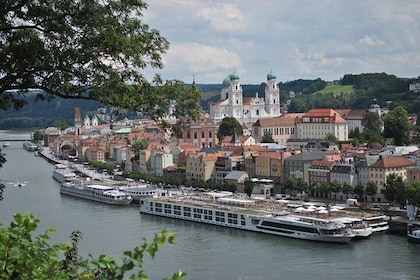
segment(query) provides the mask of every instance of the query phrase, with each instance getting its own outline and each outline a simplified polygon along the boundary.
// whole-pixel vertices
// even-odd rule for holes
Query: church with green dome
[[[260,97],[257,92],[254,97],[244,97],[239,75],[235,70],[223,80],[220,99],[210,105],[210,117],[217,123],[221,122],[226,117],[235,117],[241,124],[246,123],[254,122],[262,118],[266,118],[277,117],[281,115],[280,106],[280,91],[276,80],[276,76],[271,70],[267,75],[266,85],[264,97]]]

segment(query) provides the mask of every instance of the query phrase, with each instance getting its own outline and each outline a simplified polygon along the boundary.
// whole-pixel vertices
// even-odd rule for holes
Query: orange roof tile
[[[268,118],[259,119],[259,120],[255,122],[254,126],[265,127],[270,127],[289,126],[294,126],[295,124],[295,118],[285,117],[286,116],[282,116],[278,117]]]
[[[397,167],[402,167],[413,166],[416,164],[411,161],[407,159],[404,157],[399,156],[397,157],[389,157],[380,159],[376,162],[370,165],[369,167],[372,168],[385,168],[385,169]]]

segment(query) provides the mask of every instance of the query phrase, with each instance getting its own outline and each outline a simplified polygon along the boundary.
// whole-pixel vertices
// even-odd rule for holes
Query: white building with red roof
[[[296,118],[296,135],[298,139],[324,139],[330,134],[336,137],[339,141],[344,141],[348,140],[348,126],[346,120],[336,111],[332,109],[312,109],[301,116]]]
[[[267,74],[267,79],[264,98],[258,96],[258,92],[254,97],[243,97],[243,92],[239,77],[235,70],[234,72],[223,81],[223,88],[221,92],[220,100],[215,102],[210,105],[210,115],[214,122],[217,123],[221,122],[226,117],[234,117],[242,124],[255,121],[262,118],[276,117],[281,115],[280,108],[280,92],[276,77],[272,71]]]

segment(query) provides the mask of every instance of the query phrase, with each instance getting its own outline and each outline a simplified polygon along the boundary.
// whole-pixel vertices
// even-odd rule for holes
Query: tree
[[[291,193],[296,189],[297,185],[297,180],[295,178],[291,177],[287,178],[287,179],[285,183],[285,189],[289,190]]]
[[[140,151],[145,149],[149,143],[151,141],[145,140],[147,139],[143,139],[141,140],[135,141],[131,144],[131,148],[134,152],[135,153],[134,160],[139,160]]]
[[[373,198],[377,193],[377,187],[375,183],[371,181],[369,181],[366,185],[365,191],[366,195],[371,196],[371,199],[373,202],[374,198]]]
[[[413,206],[420,207],[420,182],[416,181],[418,182],[414,182],[407,185],[406,192],[406,196],[408,204],[415,205]]]
[[[359,181],[354,188],[354,194],[356,194],[359,198],[363,198],[363,197],[365,193],[365,187],[362,182]]]
[[[402,177],[395,174],[396,173],[392,173],[387,176],[385,185],[383,189],[381,189],[382,195],[383,193],[385,198],[391,205],[395,202],[405,205],[405,184],[403,181]]]
[[[329,189],[331,193],[337,193],[341,191],[341,184],[336,180],[334,180],[334,181],[330,183],[330,187]]]
[[[2,43],[0,50],[0,85],[1,109],[20,108],[25,105],[24,96],[36,89],[37,100],[49,100],[56,96],[66,98],[87,99],[96,100],[103,104],[140,112],[158,121],[167,115],[173,101],[178,104],[169,114],[179,118],[186,116],[197,118],[199,113],[200,92],[195,85],[187,88],[182,81],[163,81],[159,74],[154,77],[152,85],[140,71],[148,67],[163,68],[162,56],[169,49],[169,42],[156,30],[143,23],[142,16],[147,5],[143,0],[81,1],[55,1],[39,0],[17,1],[1,1],[0,12],[3,16],[0,25],[0,39]]]
[[[199,116],[201,94],[195,84],[187,86],[181,81],[175,80],[165,81],[157,74],[150,83],[140,72],[148,67],[163,68],[161,58],[169,47],[169,43],[157,30],[151,29],[141,19],[147,5],[141,0],[79,1],[11,0],[0,2],[0,13],[3,17],[0,21],[0,110],[20,109],[26,104],[25,96],[36,93],[36,100],[50,100],[55,97],[94,100],[106,105],[129,110],[134,112],[139,111],[144,115],[161,122],[164,127],[173,127],[168,123],[163,121],[163,117],[171,116],[179,119],[188,116],[196,120]],[[147,279],[141,267],[145,253],[153,257],[159,246],[167,241],[173,242],[175,235],[165,232],[156,236],[152,243],[145,242],[142,246],[126,252],[121,265],[111,259],[102,256],[97,260],[87,260],[70,263],[63,273],[59,266],[64,263],[58,256],[63,253],[68,257],[64,249],[70,244],[53,246],[48,245],[48,231],[33,241],[31,235],[39,222],[32,217],[17,214],[10,228],[0,229],[0,262],[2,266],[0,273],[0,279],[122,279],[125,273],[135,268],[141,268],[129,279]],[[173,275],[173,279],[181,279],[186,275],[181,272]],[[5,161],[4,154],[0,153],[0,168]],[[4,185],[0,185],[0,198],[3,198]],[[177,122],[173,129],[178,129],[182,122]]]
[[[348,183],[346,182],[345,181],[342,185],[342,193],[347,195],[355,193],[354,192],[354,187]]]
[[[87,259],[81,258],[78,254],[78,243],[81,238],[80,232],[73,232],[71,238],[71,242],[49,245],[48,242],[51,234],[55,232],[55,229],[49,229],[35,238],[32,237],[40,221],[27,213],[22,214],[15,214],[13,220],[8,228],[0,228],[0,240],[2,245],[0,248],[0,262],[2,265],[0,272],[0,279],[37,279],[41,280],[54,279],[123,279],[128,276],[132,279],[148,279],[147,275],[143,269],[143,259],[146,254],[153,259],[160,246],[168,242],[171,244],[175,241],[176,234],[162,230],[161,234],[156,234],[152,242],[144,240],[143,244],[129,251],[125,251],[120,262],[104,256],[95,259],[91,256]],[[184,279],[187,274],[180,271],[173,274],[172,279]]]
[[[303,197],[303,192],[305,192],[307,190],[308,186],[306,181],[302,178],[298,178],[296,181],[296,185],[295,187],[298,192],[300,192],[301,196],[301,200]]]
[[[362,124],[364,128],[363,132],[362,134],[364,139],[372,141],[375,141],[382,140],[378,142],[383,142],[381,135],[381,131],[382,121],[379,115],[375,112],[368,112],[363,116],[362,120]]]
[[[319,185],[317,189],[319,191],[323,198],[328,198],[328,194],[330,191],[330,185],[328,184],[329,183],[323,182],[320,184]]]
[[[34,132],[33,140],[36,141],[42,141],[44,138],[44,134],[40,131],[38,130]]]
[[[274,141],[272,133],[268,131],[266,131],[263,136],[261,140],[262,143],[273,143],[276,141]]]
[[[69,127],[70,126],[67,122],[67,121],[60,119],[56,119],[55,121],[54,119],[53,126],[58,128],[62,130],[63,130]]]
[[[245,180],[244,185],[244,192],[249,196],[247,197],[251,197],[254,186],[254,182],[252,181],[248,178],[249,179]]]
[[[325,138],[325,140],[330,141],[336,144],[337,144],[339,143],[339,139],[331,133],[328,133]]]
[[[233,117],[226,117],[221,121],[217,134],[217,135],[220,141],[225,136],[234,135],[235,133],[238,135],[243,135],[243,129],[241,124]]]
[[[394,139],[394,145],[402,145],[409,144],[410,140],[410,125],[407,112],[403,107],[399,106],[385,115],[384,122],[384,127],[385,127],[384,131],[385,137],[392,138]]]

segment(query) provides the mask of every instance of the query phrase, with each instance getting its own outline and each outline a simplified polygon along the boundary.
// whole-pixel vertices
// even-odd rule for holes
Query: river
[[[14,212],[29,212],[41,220],[37,233],[52,227],[57,228],[57,232],[51,236],[51,243],[68,241],[72,230],[80,230],[83,238],[79,246],[80,254],[86,258],[90,253],[96,257],[105,254],[119,260],[123,252],[141,244],[144,238],[151,240],[156,232],[160,232],[163,228],[177,233],[176,244],[167,244],[160,248],[154,260],[146,258],[144,268],[151,279],[162,279],[179,270],[187,272],[187,279],[201,280],[218,279],[254,280],[263,279],[310,279],[314,280],[337,279],[420,279],[420,245],[407,242],[406,237],[387,234],[373,236],[366,240],[354,241],[347,245],[318,243],[218,227],[171,219],[140,214],[137,205],[125,207],[107,205],[59,195],[59,184],[51,178],[54,166],[41,157],[37,157],[22,148],[22,142],[10,142],[11,146],[2,149],[7,158],[7,162],[0,171],[0,180],[7,185],[4,195],[4,200],[0,202],[0,223],[8,227]],[[0,139],[25,139],[25,132],[0,131]],[[18,181],[27,181],[26,186],[16,187],[8,182]]]

